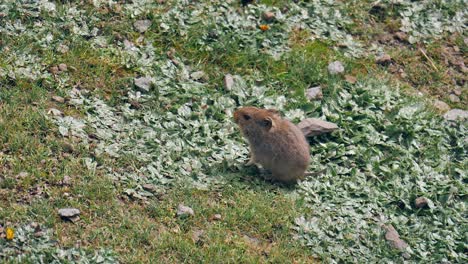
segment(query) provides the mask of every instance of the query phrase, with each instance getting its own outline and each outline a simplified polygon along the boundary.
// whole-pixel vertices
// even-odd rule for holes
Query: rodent
[[[310,149],[305,137],[301,130],[288,120],[282,118],[277,110],[273,109],[263,109],[255,107],[243,107],[236,110],[233,115],[235,122],[239,127],[243,136],[248,140],[250,149],[250,160],[246,165],[259,164],[264,168],[272,173],[272,179],[278,181],[286,183],[295,183],[298,179],[302,179],[310,161]]]

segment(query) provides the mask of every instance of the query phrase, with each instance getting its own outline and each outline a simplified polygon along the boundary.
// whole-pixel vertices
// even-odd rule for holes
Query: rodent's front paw
[[[252,158],[244,165],[249,166],[251,166],[256,164],[256,163]]]

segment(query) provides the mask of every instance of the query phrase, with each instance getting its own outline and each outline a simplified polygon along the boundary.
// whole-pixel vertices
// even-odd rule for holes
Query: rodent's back
[[[264,137],[263,140],[258,140],[259,144],[251,146],[257,161],[273,173],[275,178],[282,181],[290,181],[302,177],[309,164],[310,158],[309,146],[302,132],[293,124],[290,121],[282,119],[276,128]]]

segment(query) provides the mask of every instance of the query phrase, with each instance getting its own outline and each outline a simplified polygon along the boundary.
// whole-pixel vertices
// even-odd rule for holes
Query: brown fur
[[[234,111],[234,120],[238,125],[243,135],[247,138],[250,148],[251,158],[248,164],[260,164],[266,169],[272,172],[272,179],[283,182],[296,182],[297,179],[303,179],[305,171],[309,165],[310,157],[309,146],[303,134],[294,124],[287,120],[282,118],[276,110],[270,109],[262,109],[254,107],[244,107]]]

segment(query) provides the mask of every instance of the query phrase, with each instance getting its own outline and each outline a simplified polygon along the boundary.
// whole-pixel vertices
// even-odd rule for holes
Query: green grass
[[[206,50],[200,41],[215,25],[190,25],[185,36],[176,31],[163,32],[157,20],[174,4],[169,1],[136,15],[126,13],[117,6],[96,8],[88,3],[57,3],[57,15],[41,12],[45,25],[55,25],[51,31],[54,39],[50,45],[38,45],[46,33],[9,35],[0,40],[0,71],[8,69],[27,54],[37,56],[40,62],[25,63],[39,68],[41,73],[48,74],[50,67],[62,63],[68,64],[68,71],[32,80],[0,75],[0,218],[0,225],[18,229],[33,221],[51,230],[51,238],[59,243],[34,254],[28,253],[25,261],[34,262],[34,257],[43,254],[51,261],[57,258],[56,249],[85,250],[78,256],[89,257],[106,248],[122,263],[148,263],[158,261],[165,263],[309,263],[332,258],[353,262],[360,256],[400,261],[400,253],[391,249],[386,242],[382,231],[362,210],[384,214],[416,252],[413,261],[463,260],[465,255],[458,239],[467,222],[460,216],[466,213],[462,205],[466,195],[462,173],[466,168],[466,144],[460,140],[466,133],[463,123],[446,128],[432,111],[425,108],[427,113],[406,117],[399,112],[422,101],[411,96],[413,87],[427,90],[430,96],[446,99],[448,95],[444,90],[450,81],[441,51],[447,44],[459,46],[462,55],[467,51],[461,35],[452,40],[446,37],[423,46],[436,68],[413,45],[385,46],[395,63],[404,67],[407,78],[402,78],[375,64],[373,57],[350,58],[329,39],[310,40],[311,30],[294,29],[288,38],[290,50],[277,59],[259,51],[259,47],[244,47],[242,37],[234,33],[221,36]],[[300,109],[309,117],[324,117],[340,125],[340,132],[311,139],[311,170],[325,172],[298,186],[287,188],[260,179],[255,169],[245,168],[237,160],[234,165],[226,161],[209,169],[209,176],[225,179],[224,184],[213,184],[206,188],[198,188],[186,182],[198,176],[196,171],[189,176],[172,175],[176,180],[168,184],[161,184],[155,195],[141,201],[125,193],[129,190],[141,191],[139,179],[122,179],[113,177],[112,172],[133,172],[145,165],[146,161],[137,155],[128,154],[115,158],[105,154],[95,155],[99,140],[86,144],[78,137],[62,137],[56,125],[47,113],[49,108],[57,108],[66,115],[85,120],[96,111],[70,103],[69,90],[74,87],[89,90],[88,98],[100,98],[113,110],[131,102],[126,93],[133,88],[132,79],[152,70],[157,78],[164,75],[158,63],[167,59],[171,49],[182,64],[205,72],[208,77],[202,89],[185,91],[179,87],[185,82],[175,78],[172,97],[154,91],[142,102],[135,119],[143,120],[146,113],[164,116],[189,102],[200,111],[189,117],[194,121],[207,119],[213,134],[231,119],[216,107],[214,101],[225,95],[238,104],[239,94],[223,91],[223,76],[228,73],[246,77],[249,86],[267,86],[265,95],[273,97],[284,95],[288,100],[287,109]],[[153,26],[141,36],[154,47],[154,59],[143,67],[116,48],[126,38],[142,48],[132,24],[136,19],[153,19]],[[94,27],[109,41],[107,47],[96,47],[91,36],[73,34],[70,26],[61,24],[72,6],[81,9],[90,29]],[[353,32],[369,43],[379,34],[398,29],[397,10],[391,9],[370,32],[369,25],[355,22],[341,29]],[[332,76],[327,71],[328,62],[342,60],[347,74],[357,78],[358,84],[349,84],[342,75]],[[81,209],[81,220],[75,224],[59,219],[57,210],[64,207],[75,207]],[[31,33],[38,19],[14,9],[3,19],[20,19]],[[427,195],[436,205],[435,209],[415,210],[411,203],[419,195]],[[320,85],[323,89],[323,102],[309,102],[304,96],[305,89]],[[319,217],[320,229],[298,227],[295,222],[300,216]],[[373,21],[361,3],[347,6],[352,17]],[[178,204],[190,206],[195,212],[194,217],[176,217]],[[456,237],[448,246],[443,239],[425,239],[430,227],[435,234]],[[435,255],[425,258],[419,253],[425,240],[430,240]],[[288,5],[288,1],[260,1],[266,5],[281,8]],[[270,30],[258,38],[272,37],[280,25],[272,21]],[[237,132],[230,132],[226,139],[244,146]],[[54,49],[57,43],[65,43],[70,50],[63,55]],[[466,88],[459,103],[450,103],[452,107],[466,108]],[[14,245],[19,240],[7,241],[0,235],[0,247]],[[192,155],[209,160],[210,156],[195,148]],[[90,158],[97,163],[96,170],[88,169],[85,160]],[[353,253],[343,257],[335,251],[338,246]],[[148,150],[158,150],[158,142],[145,142]],[[51,99],[55,94],[66,98],[66,103],[57,103]],[[438,187],[425,173],[445,184]],[[71,177],[71,185],[61,184],[65,176]],[[200,105],[204,97],[208,97],[206,111]],[[446,248],[459,254],[458,258],[448,254]],[[352,251],[356,246],[373,251]],[[421,163],[422,170],[415,169],[414,162]],[[212,220],[214,214],[221,214],[221,220]],[[436,221],[447,225],[446,229],[434,224]],[[356,232],[356,224],[367,224]],[[213,147],[221,141],[214,136]],[[176,160],[185,156],[172,153]],[[97,132],[88,126],[86,133]],[[193,237],[196,232],[203,232],[197,239]],[[247,98],[260,105],[265,102]],[[29,238],[40,245],[39,238]],[[397,85],[405,88],[400,94]],[[459,231],[451,223],[461,226]]]

